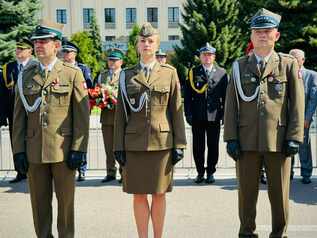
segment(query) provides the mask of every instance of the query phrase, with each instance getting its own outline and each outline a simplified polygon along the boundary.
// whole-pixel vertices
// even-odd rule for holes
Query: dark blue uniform
[[[91,76],[91,72],[89,68],[85,64],[79,63],[76,62],[76,64],[81,70],[83,74],[84,78],[86,82],[87,88],[93,88],[93,81]],[[80,166],[82,167],[78,168],[78,172],[81,174],[85,174],[85,173],[87,169],[87,161],[86,161]]]
[[[204,67],[201,65],[192,69],[192,80],[188,79],[185,84],[185,115],[188,123],[192,125],[193,143],[193,154],[197,172],[199,176],[203,178],[206,170],[207,178],[216,171],[216,165],[218,161],[219,147],[220,122],[223,118],[224,112],[225,97],[228,80],[227,75],[224,69],[216,65],[214,65],[211,72],[208,77]],[[205,136],[207,133],[207,144],[208,148],[207,165],[207,169],[204,168],[205,160]],[[208,113],[214,113],[213,118],[208,120]],[[206,91],[202,92],[202,87],[206,87]],[[197,91],[198,91],[203,93],[198,93]]]

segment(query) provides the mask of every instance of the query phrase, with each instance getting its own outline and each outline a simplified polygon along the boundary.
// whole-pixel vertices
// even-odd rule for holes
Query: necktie
[[[19,64],[18,70],[19,68],[19,73],[22,72],[23,68],[23,64]]]
[[[144,75],[146,79],[147,81],[149,77],[149,68],[145,66],[143,69]]]
[[[263,73],[265,68],[265,64],[264,60],[261,59],[259,62],[259,69],[261,73]]]

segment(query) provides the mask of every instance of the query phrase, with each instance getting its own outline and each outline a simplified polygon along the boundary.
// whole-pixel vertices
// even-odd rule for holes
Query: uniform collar
[[[267,56],[263,57],[259,56],[254,52],[255,58],[256,56],[257,63],[258,63],[262,60],[264,60],[265,63],[269,63],[268,62],[273,52],[272,50]]]
[[[207,68],[205,65],[202,65],[205,71],[211,72],[213,70],[214,66],[213,63],[211,66]]]
[[[154,61],[148,64],[144,64],[141,60],[140,63],[141,67],[143,70],[146,66],[151,72],[152,70],[153,69],[156,62],[156,60],[154,60]]]
[[[52,71],[53,68],[57,60],[57,57],[55,57],[55,59],[46,67],[40,62],[40,66],[41,70],[45,70],[45,68],[49,69],[48,70],[48,71]]]
[[[27,63],[28,63],[31,58],[28,58],[24,61],[19,61],[17,60],[18,65],[22,64],[23,66],[24,67],[25,67]]]

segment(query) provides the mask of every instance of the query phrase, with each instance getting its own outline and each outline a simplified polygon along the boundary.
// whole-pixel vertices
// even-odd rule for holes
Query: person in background
[[[186,144],[184,120],[179,80],[175,68],[167,64],[160,64],[156,61],[155,54],[159,45],[159,32],[152,27],[150,23],[144,23],[137,38],[137,47],[140,57],[139,64],[123,71],[119,80],[119,92],[114,131],[114,145],[115,157],[123,169],[123,191],[133,195],[133,209],[139,238],[148,238],[148,225],[151,217],[153,226],[154,238],[162,238],[166,209],[166,193],[172,191],[173,171],[173,165],[183,158]],[[151,205],[148,200],[148,193],[152,196]]]
[[[1,93],[0,98],[1,96],[1,107],[3,107],[2,113],[2,125],[6,125],[8,120],[9,127],[11,146],[12,150],[12,141],[13,119],[14,106],[15,94],[15,86],[18,79],[18,76],[25,66],[32,61],[33,44],[30,40],[26,38],[22,38],[21,40],[16,43],[16,49],[15,53],[16,57],[16,60],[8,63],[3,66],[2,79],[0,83]],[[12,180],[8,182],[12,183],[16,183],[22,180],[26,179],[27,175],[17,171],[15,167],[17,173],[16,177]]]
[[[156,53],[156,60],[161,64],[166,64],[167,58],[167,54],[161,49],[159,49]]]
[[[62,47],[62,54],[64,62],[66,62],[74,66],[79,68],[83,74],[86,83],[86,87],[88,88],[92,88],[93,87],[93,83],[90,70],[89,67],[84,64],[80,63],[76,61],[76,58],[80,51],[80,49],[73,43],[69,41],[64,41]],[[84,181],[86,177],[87,165],[87,161],[85,161],[78,169],[78,176],[77,181]]]
[[[297,49],[293,49],[288,53],[295,57],[299,65],[301,78],[304,84],[305,98],[305,112],[304,117],[305,115],[304,128],[304,142],[300,145],[299,150],[300,168],[301,172],[302,180],[301,180],[303,184],[311,184],[312,169],[313,170],[312,162],[311,141],[309,132],[314,113],[315,113],[317,104],[317,72],[312,70],[306,69],[304,66],[305,58],[305,54],[303,50]],[[294,174],[293,169],[294,158],[292,158],[291,180]]]
[[[215,182],[214,175],[219,156],[219,141],[221,122],[223,119],[225,100],[226,90],[228,82],[228,78],[225,70],[216,64],[215,60],[216,56],[216,49],[206,42],[206,45],[200,48],[199,51],[201,64],[198,66],[190,70],[188,79],[185,84],[185,98],[184,96],[185,114],[187,123],[192,126],[193,148],[193,154],[197,172],[197,176],[194,182],[198,184],[204,181],[209,184]],[[205,169],[205,145],[206,137],[208,150],[207,157],[207,166]],[[205,181],[205,172],[207,176]]]
[[[113,142],[114,126],[116,106],[114,104],[113,107],[107,108],[102,109],[100,117],[100,122],[102,125],[102,130],[104,145],[106,153],[106,165],[107,173],[105,177],[102,181],[104,183],[112,181],[116,179],[116,174],[117,170],[113,150]],[[116,95],[118,91],[119,78],[122,69],[121,67],[123,63],[124,54],[121,50],[116,48],[109,49],[107,60],[107,66],[108,70],[100,73],[95,80],[94,85],[102,85],[116,91]],[[121,174],[121,168],[119,168],[120,176]],[[121,184],[122,180],[120,177],[119,181]]]

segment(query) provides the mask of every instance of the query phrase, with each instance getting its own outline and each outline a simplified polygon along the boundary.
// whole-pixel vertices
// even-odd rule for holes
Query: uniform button
[[[44,127],[47,127],[48,124],[45,122],[43,124]]]
[[[266,103],[263,101],[261,101],[261,104],[264,105]]]
[[[264,91],[262,91],[259,93],[263,95],[264,93]]]
[[[47,95],[47,91],[45,89],[43,92],[43,95],[47,96],[45,95]]]
[[[262,84],[265,82],[262,80],[259,82]]]
[[[264,116],[264,112],[260,112],[260,116]]]

